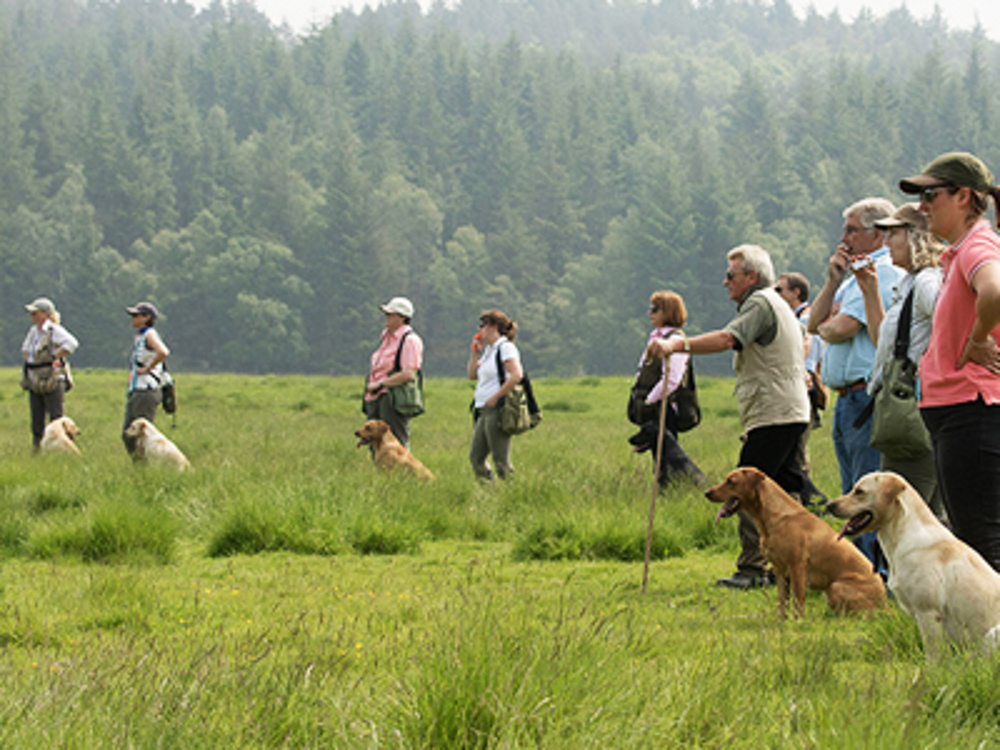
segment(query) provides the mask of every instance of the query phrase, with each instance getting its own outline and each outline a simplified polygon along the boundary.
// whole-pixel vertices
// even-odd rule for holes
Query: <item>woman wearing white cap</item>
[[[388,424],[393,434],[405,447],[409,447],[409,417],[399,414],[393,407],[388,388],[402,385],[414,379],[422,367],[423,341],[410,325],[414,310],[412,302],[404,297],[395,297],[379,307],[385,316],[385,326],[382,333],[379,347],[373,352],[364,397],[364,411],[368,419],[381,420]]]
[[[33,447],[37,452],[45,429],[47,415],[50,421],[64,416],[64,398],[67,387],[67,377],[68,365],[64,359],[78,347],[78,340],[60,324],[60,316],[52,301],[47,298],[41,297],[24,306],[31,316],[32,324],[21,347],[24,364],[22,385],[29,393]]]
[[[136,438],[129,437],[124,433],[134,420],[142,417],[153,423],[158,405],[162,402],[161,386],[167,376],[163,365],[170,352],[154,327],[158,314],[156,307],[150,302],[141,302],[134,306],[126,308],[136,334],[130,360],[126,408],[122,431],[122,439],[130,455],[135,459]]]

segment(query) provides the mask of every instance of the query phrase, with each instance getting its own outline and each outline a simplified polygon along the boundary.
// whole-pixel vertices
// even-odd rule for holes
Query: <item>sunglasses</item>
[[[727,271],[725,277],[727,281],[731,281],[735,279],[736,275],[745,275],[746,272],[742,271],[735,272]]]
[[[953,195],[959,189],[949,186],[937,186],[923,189],[919,194],[919,202],[928,204],[933,203],[939,193],[946,191]]]
[[[649,310],[650,313],[659,311],[660,308],[656,305],[650,305]]]
[[[774,291],[780,294],[784,291],[784,287],[780,286],[776,286],[775,288],[774,286]]]

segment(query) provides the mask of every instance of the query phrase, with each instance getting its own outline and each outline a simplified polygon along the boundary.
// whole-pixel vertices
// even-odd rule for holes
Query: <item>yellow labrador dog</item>
[[[359,438],[358,448],[368,444],[372,447],[374,463],[381,468],[392,469],[399,467],[422,479],[434,480],[433,474],[396,439],[387,423],[381,420],[368,420],[354,435]]]
[[[177,446],[164,435],[149,421],[144,418],[136,418],[125,431],[125,435],[136,439],[135,457],[138,459],[175,467],[179,472],[191,469],[190,463]]]
[[[848,519],[840,534],[852,535],[875,530],[890,567],[889,585],[904,610],[917,620],[928,658],[936,659],[946,641],[961,645],[980,644],[992,650],[1000,637],[1000,576],[970,547],[955,537],[934,515],[919,494],[900,475],[890,472],[873,472],[861,478],[850,493],[829,503],[830,510],[836,517]]]
[[[75,442],[81,431],[71,418],[64,416],[51,421],[45,428],[40,444],[40,451],[45,454],[60,453],[67,453],[79,456],[81,453]]]

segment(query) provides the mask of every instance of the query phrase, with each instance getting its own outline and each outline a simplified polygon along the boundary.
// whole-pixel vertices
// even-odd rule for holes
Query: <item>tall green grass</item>
[[[359,381],[349,379],[180,375],[182,400],[175,429],[162,417],[158,424],[191,458],[195,471],[184,475],[131,465],[120,443],[121,373],[83,370],[66,408],[83,429],[81,461],[31,456],[26,404],[12,371],[0,373],[0,687],[0,747],[673,748],[780,748],[989,747],[998,745],[998,658],[962,652],[928,666],[914,621],[894,608],[868,619],[835,617],[811,594],[803,621],[779,622],[774,591],[731,592],[712,583],[731,570],[738,549],[734,522],[713,523],[714,509],[695,487],[681,483],[659,495],[648,592],[640,587],[652,479],[650,457],[630,453],[624,413],[627,378],[542,379],[536,385],[546,417],[539,429],[514,440],[515,479],[479,484],[468,466],[470,384],[456,379],[427,381],[428,414],[413,422],[412,448],[438,477],[432,484],[377,472],[352,434],[361,423]],[[704,424],[681,441],[713,482],[735,465],[740,433],[728,380],[702,379]],[[814,478],[827,493],[836,494],[837,471],[827,429],[811,438]]]

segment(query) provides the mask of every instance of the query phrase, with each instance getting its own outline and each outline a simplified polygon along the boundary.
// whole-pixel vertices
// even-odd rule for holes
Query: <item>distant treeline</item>
[[[801,270],[818,283],[838,235],[842,207],[871,193],[899,199],[894,182],[945,149],[971,149],[1000,171],[1000,47],[977,32],[949,32],[940,20],[917,22],[902,8],[883,18],[796,17],[785,0],[769,3],[728,0],[607,3],[603,0],[469,0],[422,14],[415,3],[393,3],[359,14],[347,13],[299,38],[272,26],[249,2],[217,3],[204,12],[167,0],[0,0],[0,336],[2,363],[15,364],[28,320],[22,305],[39,294],[53,297],[82,345],[74,361],[81,366],[121,366],[130,341],[123,306],[148,298],[164,311],[161,326],[179,368],[263,372],[355,373],[363,371],[382,324],[377,304],[400,293],[414,299],[429,375],[461,375],[479,310],[499,306],[519,321],[525,361],[534,374],[621,373],[631,370],[645,337],[647,296],[657,288],[675,288],[689,304],[692,332],[720,325],[734,312],[721,284],[727,248],[749,240],[771,249],[780,270]]]

